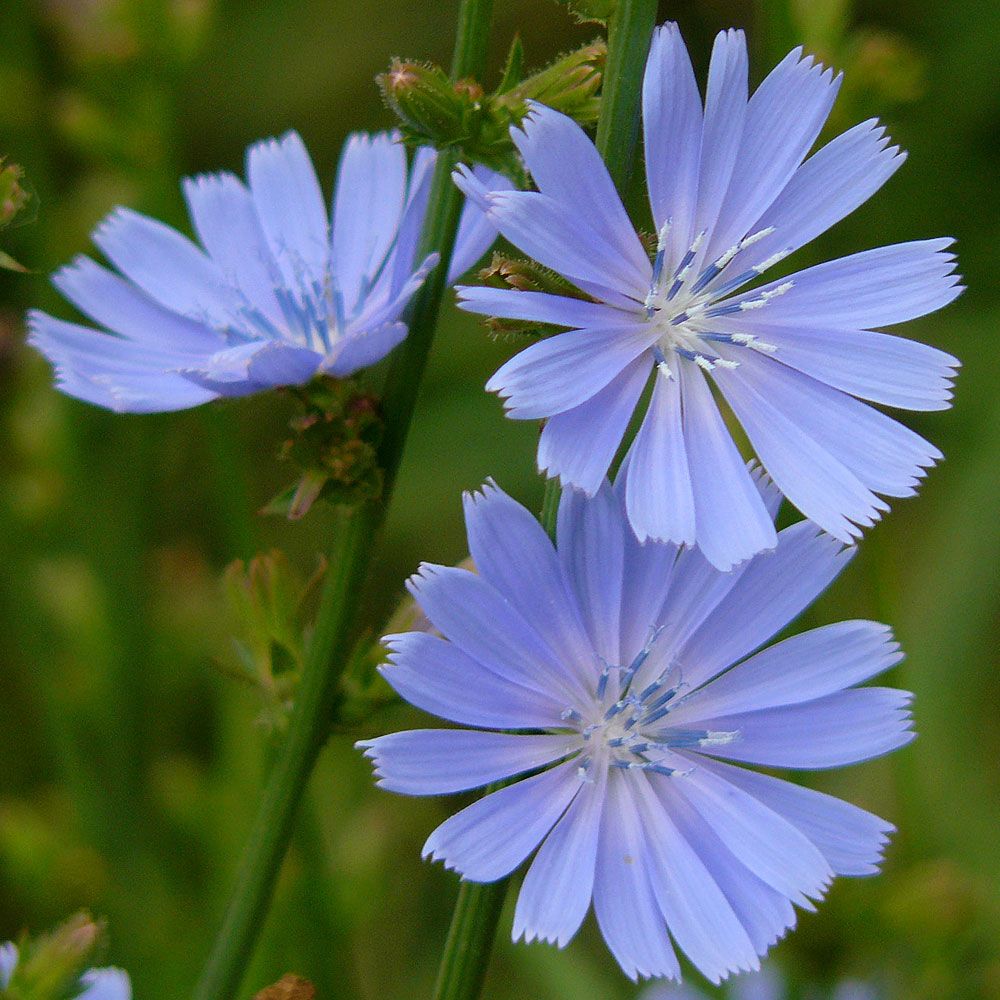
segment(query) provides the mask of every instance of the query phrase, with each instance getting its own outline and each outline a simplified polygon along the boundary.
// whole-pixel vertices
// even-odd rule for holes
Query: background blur
[[[165,416],[113,416],[57,395],[46,364],[23,346],[22,310],[34,304],[68,317],[45,276],[88,244],[87,233],[112,206],[122,202],[187,228],[177,181],[185,172],[240,167],[246,144],[294,126],[303,133],[328,191],[340,145],[348,130],[391,125],[371,80],[395,54],[448,63],[456,4],[369,0],[5,0],[0,7],[0,153],[23,165],[35,196],[22,225],[0,234],[0,245],[33,271],[0,278],[0,942],[26,928],[39,931],[84,905],[110,922],[109,960],[130,969],[140,1000],[187,996],[217,924],[255,803],[268,750],[260,694],[241,681],[232,637],[240,628],[223,595],[222,572],[230,560],[279,545],[302,576],[313,572],[327,522],[319,511],[297,526],[254,514],[291,476],[276,459],[291,401],[277,394]],[[871,532],[852,568],[807,615],[802,627],[847,617],[876,617],[894,624],[909,656],[891,680],[916,691],[917,743],[887,760],[807,780],[891,818],[900,827],[881,878],[843,881],[775,954],[796,983],[853,975],[881,983],[888,998],[999,998],[1000,672],[996,671],[1000,468],[998,227],[1000,103],[996,58],[1000,6],[979,0],[743,3],[703,0],[662,4],[662,15],[678,18],[702,75],[715,31],[732,23],[749,28],[756,79],[799,40],[848,74],[830,130],[879,114],[911,158],[875,200],[796,257],[795,265],[898,240],[954,235],[969,290],[955,305],[904,330],[963,358],[954,411],[906,418],[948,455],[916,501],[897,502],[891,517]],[[410,998],[428,995],[455,891],[454,876],[418,860],[423,838],[456,802],[402,799],[377,791],[352,741],[418,720],[400,706],[333,740],[317,773],[245,995],[292,969],[314,980],[325,998]],[[452,563],[465,556],[459,494],[490,475],[527,504],[539,504],[542,484],[533,474],[534,426],[506,421],[482,383],[511,351],[449,305],[428,372],[369,607],[374,630],[420,558]],[[508,911],[485,993],[488,1000],[624,1000],[638,993],[619,973],[590,923],[567,950],[510,945]],[[533,66],[595,35],[550,0],[499,0],[493,74],[518,30]]]

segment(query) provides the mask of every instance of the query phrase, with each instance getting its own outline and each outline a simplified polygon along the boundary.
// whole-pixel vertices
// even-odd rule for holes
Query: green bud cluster
[[[299,479],[264,508],[264,513],[281,514],[294,521],[303,517],[317,500],[323,499],[333,503],[353,505],[380,496],[383,476],[377,460],[377,448],[382,436],[382,417],[377,397],[360,389],[351,381],[322,377],[295,391],[302,409],[290,422],[291,435],[282,445],[280,457],[295,464],[300,471]]]
[[[405,141],[413,146],[428,145],[438,149],[458,149],[464,160],[481,163],[523,181],[523,171],[509,136],[509,128],[519,123],[527,112],[529,101],[537,101],[564,113],[586,126],[596,123],[600,105],[599,92],[606,55],[606,44],[600,39],[556,60],[549,67],[525,78],[523,74],[523,50],[519,39],[514,39],[501,83],[495,92],[487,94],[481,84],[472,79],[451,80],[443,70],[434,65],[396,59],[377,80],[387,105],[399,117]]]
[[[23,169],[16,164],[4,164],[4,158],[0,155],[0,229],[7,227],[23,209],[30,198],[30,194],[21,184],[24,174]],[[0,249],[0,268],[24,272],[26,268]]]
[[[82,911],[46,934],[33,938],[27,938],[18,943],[19,958],[8,985],[0,990],[1,1000],[72,1000],[82,991],[81,977],[94,963],[95,954],[103,938],[104,927]]]
[[[263,706],[257,722],[270,734],[279,735],[285,731],[304,660],[308,623],[314,598],[327,566],[323,561],[308,579],[303,579],[290,564],[282,552],[275,550],[255,556],[248,564],[238,559],[228,566],[224,576],[224,590],[238,636],[233,640],[239,664],[236,679],[256,690]]]
[[[481,283],[490,287],[520,291],[540,292],[590,301],[589,297],[555,272],[531,260],[511,257],[495,251],[489,264],[476,274]],[[490,331],[497,336],[515,335],[537,337],[556,332],[560,328],[531,321],[487,317],[484,322]]]

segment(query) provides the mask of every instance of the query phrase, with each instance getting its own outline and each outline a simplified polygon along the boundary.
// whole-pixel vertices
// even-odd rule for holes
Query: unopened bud
[[[396,113],[411,139],[437,144],[453,142],[463,137],[465,116],[470,105],[482,99],[482,89],[472,81],[452,82],[441,68],[436,66],[397,59],[393,61],[388,72],[377,77],[377,82],[390,109]],[[479,92],[473,97],[474,89]]]
[[[93,955],[103,936],[103,926],[92,919],[87,913],[80,912],[47,934],[22,942],[18,950],[19,958],[7,985],[7,992],[14,997],[29,997],[35,1000],[61,1000],[78,995],[77,987],[82,975],[92,963]]]
[[[530,76],[504,95],[503,102],[515,116],[524,116],[527,101],[536,101],[570,116],[582,124],[591,124],[597,120],[601,103],[597,94],[602,82],[608,47],[602,38],[560,58],[541,71]]]

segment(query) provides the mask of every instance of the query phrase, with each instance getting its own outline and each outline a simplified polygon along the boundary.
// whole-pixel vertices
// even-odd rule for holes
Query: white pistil
[[[759,274],[761,274],[788,256],[790,251],[786,249],[775,253],[759,263],[753,266],[752,270]]]

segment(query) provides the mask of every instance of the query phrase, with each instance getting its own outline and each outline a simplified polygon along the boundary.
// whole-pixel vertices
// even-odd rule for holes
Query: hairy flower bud
[[[94,921],[87,912],[79,912],[47,934],[21,942],[18,948],[20,956],[2,995],[29,998],[33,1000],[62,1000],[66,997],[75,997],[81,976],[90,965],[104,932],[103,924]]]
[[[438,145],[448,145],[461,141],[465,136],[468,112],[473,105],[482,99],[483,89],[474,81],[452,82],[441,68],[433,65],[395,59],[387,72],[376,78],[387,105],[399,116],[409,141]]]
[[[4,164],[4,158],[0,155],[0,230],[8,226],[22,210],[30,199],[30,194],[21,184],[24,175],[23,168],[16,164]],[[0,250],[0,268],[25,272],[25,268],[6,253]]]

